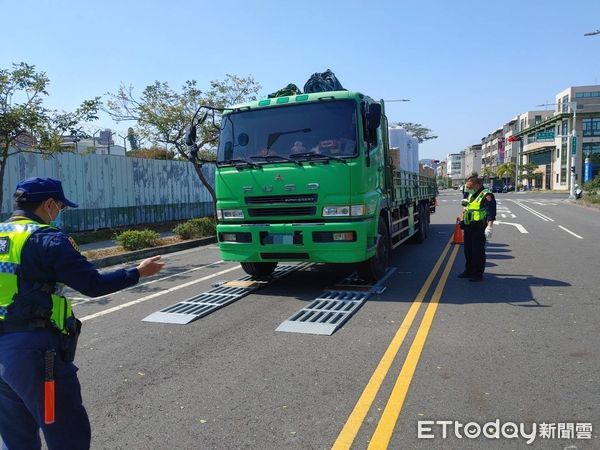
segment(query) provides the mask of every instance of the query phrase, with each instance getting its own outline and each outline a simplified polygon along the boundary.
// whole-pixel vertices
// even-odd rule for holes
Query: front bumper
[[[225,224],[221,223],[217,225],[217,233],[222,259],[228,261],[253,262],[286,261],[301,261],[327,263],[350,263],[361,262],[373,256],[376,231],[376,224],[373,217],[357,222],[336,222],[268,224]],[[330,234],[354,232],[354,241],[337,241],[330,240]],[[230,238],[233,233],[239,236],[242,242],[223,241]]]

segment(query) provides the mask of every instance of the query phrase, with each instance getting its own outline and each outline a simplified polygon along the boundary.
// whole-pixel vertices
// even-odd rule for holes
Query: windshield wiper
[[[250,156],[250,159],[263,159],[267,161],[275,159],[280,160],[291,162],[297,165],[302,165],[302,163],[300,162],[284,156],[278,155],[257,155],[253,156]]]
[[[243,166],[247,166],[256,168],[261,167],[259,164],[254,163],[251,161],[244,159],[231,159],[227,160],[219,161],[217,163],[219,166],[230,165],[237,167]]]
[[[290,158],[306,158],[310,160],[326,160],[324,161],[334,160],[339,161],[347,165],[347,160],[336,156],[319,153],[313,152],[303,152],[301,153],[297,153],[290,155]]]

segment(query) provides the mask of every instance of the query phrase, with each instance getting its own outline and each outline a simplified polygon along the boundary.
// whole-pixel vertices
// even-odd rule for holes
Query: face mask
[[[52,216],[51,209],[46,210],[47,213],[48,211],[49,221],[49,225],[54,227],[58,227],[58,220],[60,215],[62,211],[61,210],[56,202],[52,202],[58,211],[56,216],[55,216],[54,220],[52,220]]]

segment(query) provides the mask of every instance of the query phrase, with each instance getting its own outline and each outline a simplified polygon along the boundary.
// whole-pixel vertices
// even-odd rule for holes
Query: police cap
[[[72,208],[77,208],[78,204],[70,201],[65,197],[61,182],[51,178],[38,178],[30,178],[20,181],[17,185],[14,197],[15,201],[28,203],[39,202],[52,198]]]

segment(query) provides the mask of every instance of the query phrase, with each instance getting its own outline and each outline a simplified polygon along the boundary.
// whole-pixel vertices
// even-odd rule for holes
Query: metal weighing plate
[[[340,289],[326,291],[308,305],[293,315],[279,326],[276,331],[324,335],[331,335],[351,317],[371,295],[382,293],[385,289],[384,282],[395,272],[396,268],[388,268],[384,276],[374,285],[369,285],[363,282],[353,274],[335,286]]]
[[[297,265],[288,265],[278,266],[268,280],[258,280],[248,275],[238,279],[218,285],[208,291],[195,296],[151,314],[141,321],[148,322],[168,323],[177,324],[187,324],[211,313],[238,300],[253,291],[296,270],[306,267],[308,264],[299,264]]]

